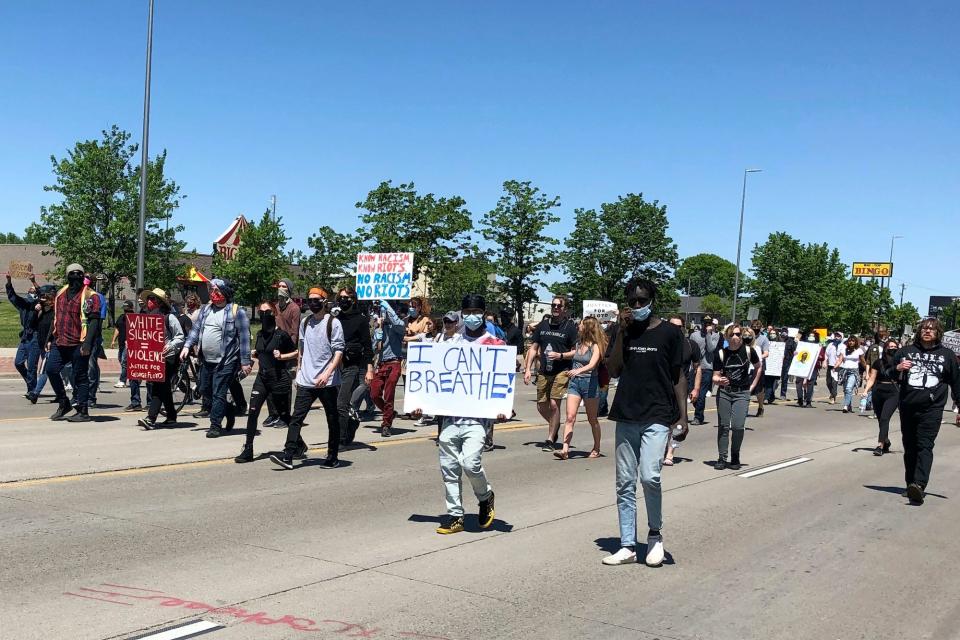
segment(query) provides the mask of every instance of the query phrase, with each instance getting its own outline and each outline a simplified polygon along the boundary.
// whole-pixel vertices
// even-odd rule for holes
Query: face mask
[[[753,340],[753,338],[747,337],[745,338],[743,338],[743,342],[750,344]]]
[[[814,343],[818,342],[816,336],[812,336],[807,340],[811,343]]]
[[[635,321],[644,321],[648,319],[651,313],[651,308],[650,304],[640,308],[632,308],[632,316]]]
[[[289,299],[290,297],[290,291],[285,288],[278,288],[278,297],[282,299]]]
[[[272,312],[261,312],[261,325],[263,331],[269,333],[274,331],[276,327],[276,319]]]
[[[339,300],[339,305],[342,310],[348,310],[352,307],[353,303],[352,299],[347,297],[340,297]]]
[[[214,290],[210,295],[210,300],[213,305],[218,306],[223,306],[226,301],[225,296],[218,290]]]
[[[481,327],[484,321],[482,314],[469,314],[464,316],[463,320],[465,325],[469,330],[474,331]]]
[[[68,284],[73,288],[77,288],[82,285],[84,279],[82,275],[76,273],[72,273],[67,275]]]
[[[887,357],[891,357],[895,355],[896,353],[896,349],[889,349],[885,351]]]
[[[415,308],[411,307],[408,311],[408,318],[413,319],[417,318],[418,314],[418,312]]]
[[[154,311],[158,309],[159,305],[157,301],[153,299],[148,299],[146,305],[146,309],[149,311]]]
[[[317,313],[321,311],[324,307],[324,300],[317,298],[309,298],[308,301],[308,307],[313,313]]]

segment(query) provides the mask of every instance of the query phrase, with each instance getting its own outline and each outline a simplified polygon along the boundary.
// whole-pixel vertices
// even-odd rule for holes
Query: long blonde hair
[[[608,339],[605,333],[602,329],[598,320],[594,317],[588,315],[581,323],[579,331],[579,336],[581,344],[596,346],[600,349],[601,353],[606,353]]]

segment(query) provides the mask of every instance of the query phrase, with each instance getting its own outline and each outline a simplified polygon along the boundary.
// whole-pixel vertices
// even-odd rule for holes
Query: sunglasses
[[[730,335],[733,336],[739,337],[742,335],[741,332],[734,332]]]
[[[562,309],[566,306],[562,303],[553,303],[552,305],[551,303],[551,308],[558,309]]]

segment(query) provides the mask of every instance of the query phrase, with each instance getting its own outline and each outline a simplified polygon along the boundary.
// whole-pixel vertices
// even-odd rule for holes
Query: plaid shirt
[[[100,298],[96,295],[89,295],[84,302],[85,288],[81,288],[77,294],[71,298],[67,289],[58,295],[55,301],[56,309],[56,325],[54,329],[57,346],[75,346],[83,343],[81,315],[81,303],[84,303],[83,315],[88,319],[100,318]]]
[[[242,365],[252,365],[250,342],[250,329],[249,320],[243,308],[238,306],[235,318],[233,314],[234,304],[227,304],[224,310],[224,331],[220,349],[221,355],[221,363],[228,362],[239,356]],[[200,344],[205,319],[211,308],[209,304],[201,308],[190,332],[183,346],[189,348]]]

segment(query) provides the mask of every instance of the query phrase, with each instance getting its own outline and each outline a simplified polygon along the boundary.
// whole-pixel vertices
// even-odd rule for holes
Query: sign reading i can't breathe
[[[142,314],[132,313],[126,315],[127,327],[126,349],[127,357],[127,375],[130,379],[154,382],[163,382],[165,373],[165,366],[163,353],[165,344],[165,316],[161,314]]]
[[[356,287],[359,300],[391,300],[408,299],[411,295],[414,253],[362,253],[358,255]]]
[[[482,345],[456,342],[452,343],[408,343],[407,375],[404,399],[404,412],[409,413],[419,409],[426,415],[463,416],[481,418],[495,418],[499,415],[511,416],[516,382],[516,347],[503,345]]]

